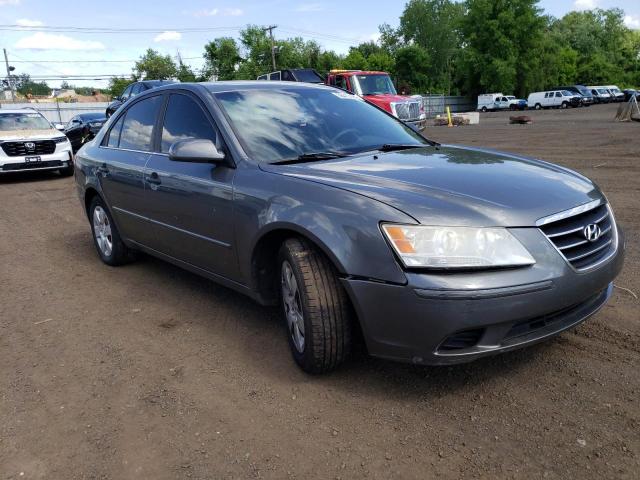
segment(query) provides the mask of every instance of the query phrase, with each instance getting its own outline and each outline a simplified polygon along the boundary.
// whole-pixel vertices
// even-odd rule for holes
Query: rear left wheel
[[[97,251],[102,261],[108,265],[115,266],[121,265],[127,263],[133,259],[133,253],[123,242],[117,228],[112,219],[111,215],[103,201],[99,196],[95,196],[92,200],[89,209],[89,214],[94,242]]]
[[[287,329],[289,343],[295,362],[307,373],[323,373],[336,369],[348,356],[351,349],[351,311],[347,295],[339,280],[336,270],[327,257],[303,238],[290,238],[282,245],[278,258],[280,288],[283,312]]]

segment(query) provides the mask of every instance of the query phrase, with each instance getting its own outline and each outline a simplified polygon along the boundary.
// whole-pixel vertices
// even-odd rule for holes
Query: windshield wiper
[[[274,162],[271,162],[271,164],[279,165],[301,163],[332,159],[345,157],[347,154],[340,152],[327,151],[325,152],[311,152],[300,154],[298,157],[290,159],[286,159]]]
[[[384,144],[376,149],[382,152],[388,152],[404,150],[412,149],[417,148],[422,148],[426,146],[423,144]]]

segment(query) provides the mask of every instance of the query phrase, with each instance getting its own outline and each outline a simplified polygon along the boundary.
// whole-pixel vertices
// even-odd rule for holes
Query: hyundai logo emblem
[[[590,224],[586,226],[585,226],[583,230],[583,234],[586,239],[590,242],[595,242],[601,235],[601,231],[600,227],[596,224]]]
[[[35,143],[33,142],[25,142],[25,144],[24,145],[27,150],[31,151],[35,150]]]

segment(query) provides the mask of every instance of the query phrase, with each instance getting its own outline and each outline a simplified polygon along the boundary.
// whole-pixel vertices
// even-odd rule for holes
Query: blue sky
[[[130,74],[133,61],[119,62],[138,58],[148,46],[175,56],[179,52],[186,62],[197,69],[201,67],[203,46],[207,41],[218,36],[236,36],[238,29],[248,24],[274,24],[279,27],[273,31],[278,38],[300,36],[318,41],[323,47],[345,53],[352,44],[377,38],[378,25],[385,22],[395,26],[405,4],[404,0],[352,0],[346,1],[326,0],[277,0],[229,1],[191,0],[183,2],[165,2],[146,0],[112,0],[96,9],[101,13],[92,14],[94,2],[62,2],[47,0],[0,0],[0,25],[23,25],[26,29],[17,31],[0,31],[0,47],[6,48],[17,73],[28,73],[34,76],[51,76],[87,74]],[[633,28],[640,28],[640,0],[541,0],[540,5],[548,14],[559,16],[576,9],[619,7],[626,11],[626,23]],[[156,29],[160,32],[113,33],[37,31],[40,26],[56,27]],[[179,32],[184,28],[206,28],[217,29],[207,32]],[[103,81],[74,81],[75,84],[105,85]],[[49,81],[55,87],[60,81]]]

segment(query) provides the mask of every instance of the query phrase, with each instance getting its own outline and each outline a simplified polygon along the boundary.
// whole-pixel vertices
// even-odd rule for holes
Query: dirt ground
[[[640,303],[630,292],[617,288],[607,307],[580,327],[542,345],[453,368],[428,368],[384,362],[359,354],[336,373],[321,377],[306,376],[293,364],[277,313],[215,284],[150,257],[122,268],[110,268],[99,262],[70,179],[44,173],[0,179],[0,479],[184,479],[258,478],[387,479],[531,478],[636,479],[640,477]],[[639,258],[640,214],[640,124],[613,124],[615,106],[596,106],[586,109],[532,112],[533,126],[507,125],[508,113],[482,114],[480,126],[428,128],[427,135],[442,142],[485,146],[532,155],[571,167],[596,180],[607,194],[627,235],[628,251],[625,269],[615,284],[640,294]]]

